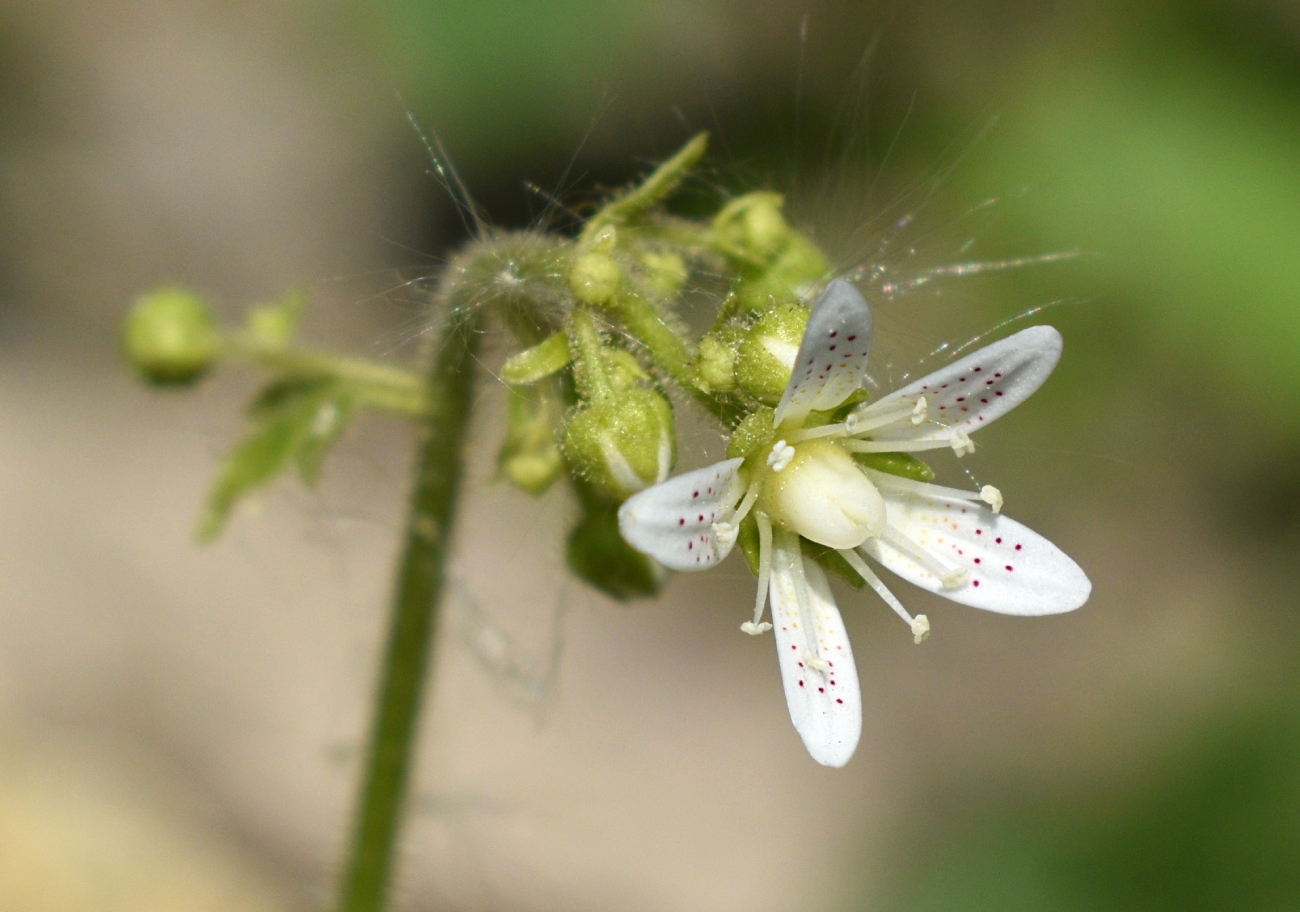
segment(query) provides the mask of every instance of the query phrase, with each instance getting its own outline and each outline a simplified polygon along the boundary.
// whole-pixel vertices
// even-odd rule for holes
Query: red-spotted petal
[[[1080,567],[1050,541],[1021,524],[980,504],[908,493],[883,492],[889,525],[947,566],[964,569],[970,576],[962,585],[946,589],[933,571],[885,542],[872,538],[860,549],[906,581],[962,604],[1004,614],[1028,616],[1063,613],[1082,606],[1090,596],[1091,583]]]
[[[834,279],[814,304],[794,366],[791,378],[775,413],[775,427],[786,421],[800,423],[810,411],[830,409],[842,403],[848,395],[860,386],[865,373],[872,332],[872,317],[866,301],[855,287],[843,279]]]
[[[810,656],[796,589],[797,582],[789,549],[779,548],[774,550],[770,588],[772,621],[785,695],[793,724],[814,760],[824,765],[842,767],[852,756],[860,738],[862,722],[861,694],[850,644],[838,608],[822,571],[814,562],[803,563],[818,656]],[[795,550],[793,560],[801,560]]]
[[[883,398],[870,408],[881,408],[900,399],[915,400],[924,395],[930,420],[915,426],[909,421],[901,421],[872,432],[872,438],[879,440],[948,440],[953,428],[969,433],[992,422],[1032,395],[1050,375],[1061,355],[1062,340],[1058,331],[1049,326],[1034,326],[985,347]]]
[[[619,527],[625,541],[670,569],[688,571],[709,569],[727,556],[735,542],[735,535],[724,536],[721,542],[713,529],[714,523],[723,521],[733,511],[744,490],[737,473],[744,460],[737,458],[680,475],[638,493],[627,500],[619,510]]]

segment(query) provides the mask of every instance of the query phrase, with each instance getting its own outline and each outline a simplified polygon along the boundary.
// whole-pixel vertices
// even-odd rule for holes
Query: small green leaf
[[[664,571],[650,558],[638,552],[624,541],[619,531],[617,518],[618,504],[600,496],[582,482],[575,482],[585,512],[569,536],[566,562],[575,574],[593,586],[616,600],[623,601],[656,595],[665,577]]]
[[[229,453],[218,472],[197,530],[198,539],[205,542],[214,540],[222,530],[236,504],[254,490],[268,483],[295,461],[303,480],[310,485],[317,480],[324,457],[346,427],[355,411],[355,398],[344,384],[332,380],[294,381],[276,382],[262,390],[248,408],[249,427],[242,441]]]

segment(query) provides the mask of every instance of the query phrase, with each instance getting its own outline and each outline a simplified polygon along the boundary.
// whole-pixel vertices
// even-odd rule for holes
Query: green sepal
[[[575,479],[575,486],[584,512],[568,537],[566,559],[570,570],[586,582],[615,600],[622,601],[657,595],[666,576],[664,570],[649,557],[638,552],[625,542],[619,531],[617,514],[619,505],[601,495],[585,483]]]
[[[855,590],[861,590],[866,583],[839,553],[833,549],[800,538],[801,552],[805,558],[815,561],[825,570],[843,581]],[[742,521],[738,531],[737,544],[752,574],[758,578],[760,563],[760,537],[757,524],[752,513]]]
[[[855,590],[859,590],[864,587],[865,581],[837,551],[824,545],[812,542],[801,537],[800,541],[802,554],[805,558],[813,560],[829,573],[838,578]]]
[[[726,454],[729,459],[740,458],[747,459],[765,445],[769,445],[775,440],[773,424],[775,410],[761,405],[745,417],[736,428],[729,441]]]
[[[561,370],[570,363],[571,354],[567,335],[563,331],[554,333],[540,343],[522,351],[507,360],[501,370],[501,378],[506,382],[512,384],[532,384]]]
[[[752,512],[742,520],[738,531],[737,544],[740,549],[751,572],[756,578],[759,574],[761,545],[760,536],[757,523]]]
[[[324,458],[350,423],[356,412],[356,399],[346,385],[333,380],[294,380],[274,383],[262,391],[251,404],[248,413],[249,427],[243,439],[226,457],[218,472],[196,534],[201,541],[212,541],[220,534],[236,504],[254,490],[267,484],[293,464],[306,484],[314,485],[319,477]]]
[[[910,454],[889,452],[890,453],[853,453],[853,458],[860,464],[871,469],[920,482],[932,482],[936,476],[934,470],[926,463]]]

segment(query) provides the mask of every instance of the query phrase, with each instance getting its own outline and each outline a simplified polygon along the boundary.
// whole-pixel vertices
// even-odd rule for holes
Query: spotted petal
[[[1049,326],[1034,326],[985,347],[881,399],[872,408],[880,408],[898,400],[915,400],[922,396],[926,398],[931,421],[916,425],[909,422],[899,422],[872,433],[874,439],[948,440],[952,429],[960,429],[968,434],[992,422],[1032,395],[1050,375],[1061,355],[1062,340],[1058,331]]]
[[[949,566],[967,570],[970,578],[961,586],[946,589],[934,572],[880,539],[870,539],[860,549],[906,581],[964,605],[1005,614],[1027,616],[1063,613],[1080,607],[1089,597],[1092,585],[1080,567],[1051,542],[1025,526],[982,505],[911,493],[884,493],[889,526]]]
[[[670,569],[688,571],[709,569],[728,555],[735,541],[735,536],[716,536],[713,526],[732,512],[744,491],[737,473],[744,459],[736,458],[680,475],[638,493],[627,500],[619,510],[619,527],[624,540]]]
[[[794,365],[793,373],[775,413],[775,427],[788,420],[800,424],[810,411],[835,408],[860,386],[865,373],[872,332],[872,317],[866,301],[855,287],[843,279],[834,279],[814,304]]]
[[[846,631],[822,570],[813,562],[803,562],[809,602],[814,622],[816,647],[826,666],[824,671],[811,667],[796,586],[797,580],[791,560],[801,560],[796,549],[777,548],[774,552],[770,588],[772,620],[785,695],[793,724],[814,760],[822,764],[840,768],[852,757],[860,738],[862,721],[861,697],[855,665]]]

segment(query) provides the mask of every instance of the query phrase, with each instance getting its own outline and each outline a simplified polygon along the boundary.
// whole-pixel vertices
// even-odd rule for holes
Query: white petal
[[[861,734],[862,714],[860,690],[850,644],[839,612],[821,569],[813,561],[803,563],[815,628],[817,648],[827,668],[820,672],[806,662],[807,645],[796,589],[796,581],[788,550],[778,547],[774,553],[770,588],[772,621],[785,694],[792,722],[814,760],[824,765],[838,767],[848,762],[856,748]]]
[[[1080,567],[1051,542],[1016,521],[974,502],[884,491],[889,525],[946,564],[969,572],[969,580],[955,588],[945,588],[937,575],[879,539],[868,540],[860,549],[905,580],[954,601],[977,608],[1012,615],[1048,615],[1074,610],[1086,602],[1092,586]]]
[[[737,472],[744,460],[737,458],[683,474],[640,492],[628,499],[619,510],[619,527],[625,541],[670,569],[688,571],[709,569],[728,555],[735,541],[735,535],[715,535],[712,524],[723,521],[732,511],[744,492]]]
[[[842,279],[834,279],[814,305],[794,366],[791,379],[776,410],[775,427],[786,421],[801,422],[810,411],[834,408],[859,386],[865,374],[872,332],[872,317],[866,301],[854,286]]]
[[[1032,395],[1050,375],[1061,355],[1062,340],[1058,331],[1049,326],[1034,326],[979,350],[881,399],[872,408],[878,408],[901,399],[914,400],[921,396],[926,398],[930,420],[914,426],[911,422],[898,422],[871,433],[875,440],[949,440],[952,428],[969,433],[990,423]]]

